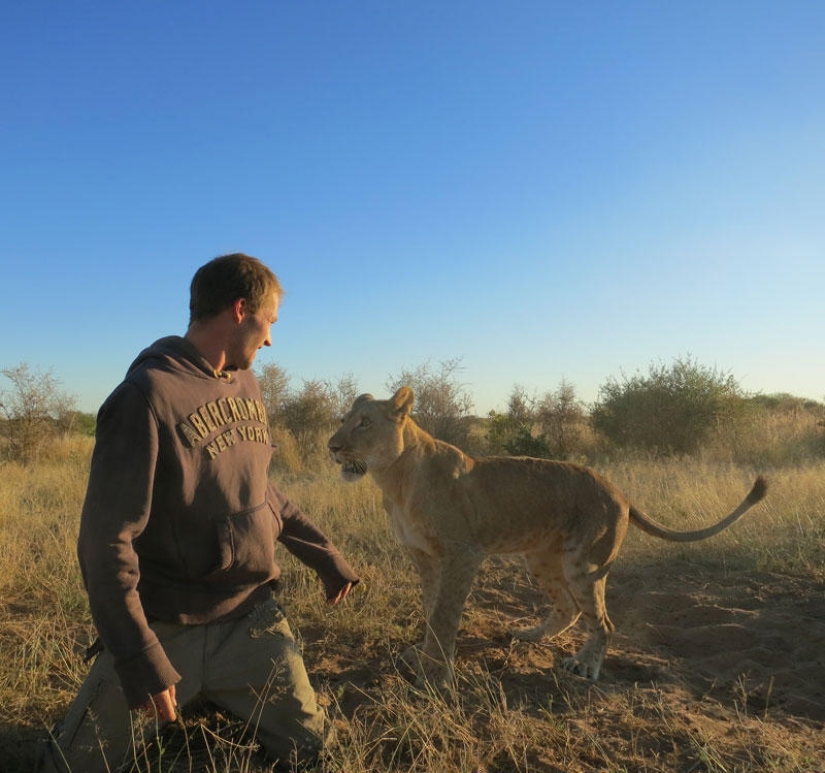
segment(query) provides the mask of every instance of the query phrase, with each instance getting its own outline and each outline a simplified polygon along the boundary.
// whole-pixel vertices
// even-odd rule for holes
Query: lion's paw
[[[409,670],[415,678],[415,685],[417,689],[433,688],[439,692],[444,692],[452,686],[454,678],[454,673],[452,665],[425,653],[422,648],[422,644],[409,647],[402,652],[399,659],[405,668]]]
[[[600,669],[600,664],[589,663],[577,657],[569,657],[562,660],[562,667],[566,670],[581,677],[589,679],[594,682],[598,680]]]
[[[421,643],[407,647],[400,655],[399,660],[403,667],[409,671],[413,675],[418,675],[422,670],[422,658]]]

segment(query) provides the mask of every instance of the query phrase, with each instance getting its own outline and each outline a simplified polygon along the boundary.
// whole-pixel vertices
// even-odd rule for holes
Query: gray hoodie
[[[238,618],[270,595],[281,573],[273,555],[276,539],[318,574],[330,599],[348,583],[359,580],[329,540],[269,482],[267,471],[273,450],[267,420],[257,381],[252,371],[217,373],[186,339],[174,336],[159,340],[142,352],[130,367],[126,377],[100,408],[88,487],[81,518],[78,555],[94,621],[104,645],[113,655],[127,702],[133,708],[181,679],[148,624],[153,621],[199,624]]]

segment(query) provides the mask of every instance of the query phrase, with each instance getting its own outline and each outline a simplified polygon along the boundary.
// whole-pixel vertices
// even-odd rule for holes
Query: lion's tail
[[[733,524],[751,508],[765,497],[767,490],[767,480],[761,475],[756,478],[752,488],[744,500],[739,504],[737,508],[719,522],[706,528],[693,531],[681,532],[672,530],[657,523],[648,516],[634,507],[630,507],[630,518],[632,523],[648,534],[671,542],[692,542],[706,539],[718,534]]]

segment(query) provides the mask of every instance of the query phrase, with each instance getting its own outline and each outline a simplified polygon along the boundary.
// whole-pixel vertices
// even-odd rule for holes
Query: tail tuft
[[[759,475],[756,479],[753,486],[746,499],[746,501],[752,505],[762,500],[766,495],[768,488],[768,484],[767,480],[763,475]]]

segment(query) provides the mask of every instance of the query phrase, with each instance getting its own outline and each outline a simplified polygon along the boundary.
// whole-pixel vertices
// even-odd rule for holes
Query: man
[[[191,283],[190,323],[186,336],[162,338],[142,352],[100,410],[88,487],[81,517],[78,554],[92,614],[103,648],[43,759],[45,770],[113,771],[141,750],[134,738],[176,719],[178,707],[201,695],[249,722],[258,740],[282,766],[316,759],[325,736],[326,716],[316,703],[301,657],[275,594],[280,571],[274,560],[275,539],[319,574],[329,604],[340,602],[359,580],[329,540],[266,477],[272,451],[265,408],[251,367],[259,348],[271,345],[271,326],[277,320],[282,290],[277,278],[263,263],[242,253],[215,258],[197,271]]]

